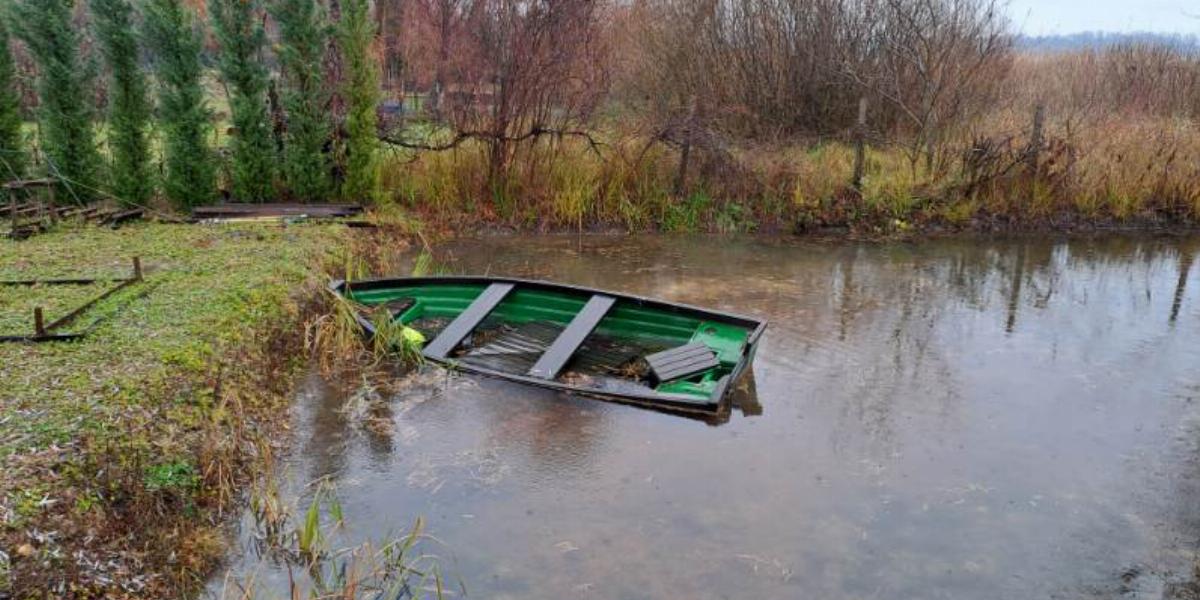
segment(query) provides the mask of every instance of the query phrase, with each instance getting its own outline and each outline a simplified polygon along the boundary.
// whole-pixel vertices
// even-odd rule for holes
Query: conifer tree
[[[144,7],[145,40],[156,61],[160,120],[164,136],[164,159],[165,175],[163,185],[166,196],[178,206],[184,209],[210,202],[215,196],[215,157],[205,140],[211,129],[210,112],[205,99],[205,92],[202,82],[203,67],[201,61],[202,39],[195,17],[179,0],[146,0]]]
[[[0,18],[0,180],[12,180],[24,178],[28,162],[22,129],[22,121],[20,102],[16,78],[16,67],[10,50],[8,29],[4,20]]]
[[[338,33],[345,73],[342,94],[347,106],[346,174],[342,192],[343,197],[352,201],[370,201],[375,199],[379,191],[380,173],[377,157],[378,143],[378,106],[381,97],[379,60],[373,48],[376,30],[374,21],[369,14],[370,8],[368,0],[343,0]]]
[[[331,165],[327,150],[332,131],[328,107],[330,95],[325,86],[321,69],[328,33],[325,23],[325,16],[315,0],[275,0],[270,9],[279,26],[280,36],[279,56],[283,74],[283,103],[287,116],[283,170],[293,195],[300,200],[317,201],[326,199],[332,191]]]
[[[273,182],[275,170],[275,158],[266,98],[268,79],[267,71],[262,65],[260,53],[265,40],[261,17],[261,4],[259,0],[209,0],[209,10],[217,39],[221,47],[219,64],[222,76],[229,89],[231,114],[235,133],[231,143],[231,169],[233,194],[238,200],[250,202],[266,202],[273,194]]]
[[[139,64],[138,42],[133,27],[132,8],[127,0],[89,0],[95,21],[97,36],[110,73],[109,141],[112,151],[113,173],[112,181],[114,196],[130,205],[145,205],[153,194],[154,188],[150,173],[150,156],[147,136],[151,113],[145,77]]]
[[[48,175],[60,179],[65,193],[61,196],[85,203],[97,197],[101,159],[95,140],[92,120],[94,111],[91,94],[93,73],[79,58],[79,38],[72,24],[73,0],[15,0],[11,3],[13,32],[27,45],[37,65],[39,73],[37,85],[42,149],[45,155]]]

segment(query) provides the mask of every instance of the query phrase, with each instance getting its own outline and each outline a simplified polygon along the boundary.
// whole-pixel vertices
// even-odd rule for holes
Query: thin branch
[[[588,143],[590,149],[598,156],[602,157],[600,149],[607,145],[598,140],[589,132],[576,129],[559,129],[539,127],[534,127],[520,135],[510,136],[483,131],[458,131],[450,141],[443,143],[431,143],[409,140],[384,134],[379,136],[380,141],[393,146],[409,150],[439,152],[452,150],[469,140],[478,140],[496,143],[518,143],[545,136],[566,137],[577,137],[585,139]]]

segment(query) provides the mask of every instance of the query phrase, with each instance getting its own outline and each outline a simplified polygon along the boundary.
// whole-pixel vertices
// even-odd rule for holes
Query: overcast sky
[[[1200,34],[1200,3],[1196,0],[1011,0],[1009,10],[1016,27],[1023,32],[1032,35],[1071,33],[1094,30],[1119,32],[1146,31],[1191,34]]]

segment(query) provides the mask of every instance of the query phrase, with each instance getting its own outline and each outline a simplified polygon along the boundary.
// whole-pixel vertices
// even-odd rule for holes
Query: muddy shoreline
[[[419,215],[427,230],[436,239],[444,241],[458,237],[577,234],[608,235],[758,235],[857,241],[866,240],[894,240],[915,241],[962,237],[1073,235],[1143,234],[1186,235],[1200,233],[1200,224],[1190,218],[1171,215],[1138,216],[1125,219],[1102,218],[1097,220],[1068,212],[1054,217],[1016,218],[1003,215],[981,216],[960,224],[918,219],[914,221],[892,218],[868,219],[853,221],[819,219],[807,223],[798,221],[793,223],[768,221],[722,231],[711,224],[706,224],[696,230],[669,231],[654,225],[641,229],[632,229],[619,223],[589,222],[581,226],[571,227],[550,223],[515,224],[494,219],[481,221],[464,214],[439,214],[413,206],[414,214]]]

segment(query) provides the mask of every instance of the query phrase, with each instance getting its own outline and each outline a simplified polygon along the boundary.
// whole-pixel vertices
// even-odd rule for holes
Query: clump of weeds
[[[406,534],[381,543],[370,542],[347,546],[339,546],[345,530],[346,516],[332,484],[325,480],[317,481],[307,507],[297,506],[297,516],[279,500],[279,493],[273,477],[267,476],[252,494],[251,506],[255,521],[255,545],[259,556],[287,573],[287,598],[313,598],[349,600],[374,598],[443,599],[447,594],[437,556],[423,552],[423,546],[434,540],[424,533],[424,522],[419,518]],[[231,576],[226,579],[221,599],[226,600],[254,600],[270,597],[252,577],[240,578]]]

